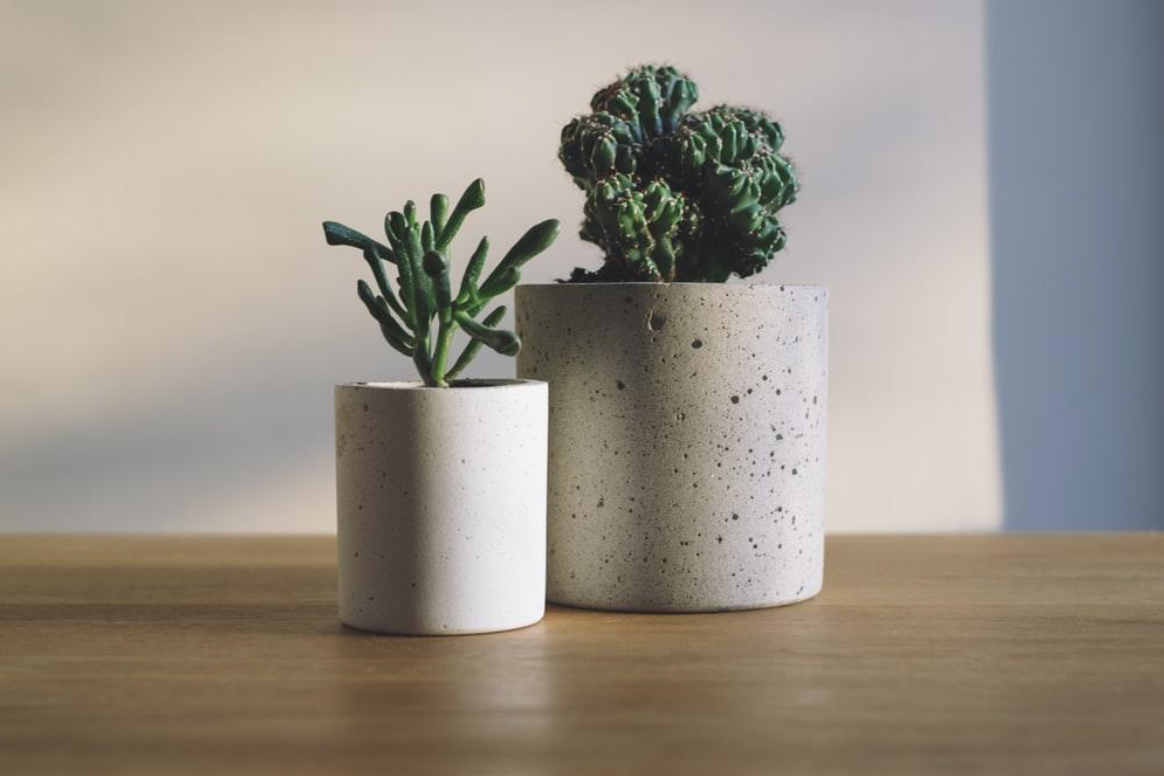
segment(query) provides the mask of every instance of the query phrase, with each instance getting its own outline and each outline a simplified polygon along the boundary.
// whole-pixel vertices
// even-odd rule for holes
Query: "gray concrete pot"
[[[386,633],[444,635],[506,630],[536,623],[544,615],[546,519],[547,385],[531,380],[466,381],[465,387],[427,388],[417,383],[343,384],[335,387],[338,536],[339,606],[341,621],[356,628]]]
[[[532,284],[516,288],[517,328],[523,340],[517,374],[550,383],[550,427],[548,531],[548,597],[553,602],[589,608],[665,612],[719,611],[773,606],[801,601],[818,593],[822,584],[827,387],[827,289],[821,287],[729,284],[632,284]]]

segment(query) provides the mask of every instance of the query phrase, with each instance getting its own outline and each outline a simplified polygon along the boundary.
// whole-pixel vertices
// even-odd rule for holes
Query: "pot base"
[[[408,629],[396,627],[371,625],[367,624],[363,625],[340,618],[344,627],[370,635],[384,635],[422,637],[433,637],[475,635],[513,631],[531,627],[539,623],[543,618],[542,614],[536,617],[516,624],[496,624],[485,627],[468,628],[464,627],[449,627],[436,630],[429,628]]]
[[[581,609],[640,614],[699,614],[741,612],[786,607],[805,602],[814,598],[821,592],[823,586],[819,586],[810,593],[791,598],[762,603],[697,606],[690,607],[682,606],[649,605],[645,607],[634,605],[611,605],[600,602],[574,602],[549,598],[548,603],[559,606]]]

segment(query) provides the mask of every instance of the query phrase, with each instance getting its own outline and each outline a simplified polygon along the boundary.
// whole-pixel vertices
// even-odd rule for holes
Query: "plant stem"
[[[451,346],[453,335],[457,326],[452,320],[447,323],[441,321],[436,346],[432,361],[432,380],[437,387],[448,387],[445,374],[448,355]]]
[[[415,342],[413,359],[418,371],[427,387],[436,387],[440,384],[434,380],[432,364],[429,354],[429,336],[426,332],[423,337],[417,337]]]

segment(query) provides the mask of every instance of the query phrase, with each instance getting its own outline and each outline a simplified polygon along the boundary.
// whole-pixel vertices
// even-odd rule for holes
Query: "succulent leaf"
[[[430,200],[430,220],[434,231],[438,236],[444,228],[447,220],[449,201],[447,196],[441,193],[437,193],[432,196]]]
[[[484,181],[478,178],[467,187],[455,206],[445,226],[441,231],[435,245],[436,249],[442,251],[446,249],[461,227],[468,213],[483,206],[485,202]]]
[[[460,375],[477,354],[482,346],[482,341],[471,337],[467,344],[453,366],[446,374],[447,379],[451,380]],[[490,328],[494,327],[503,319],[507,308],[502,304],[489,313],[482,321],[483,326]]]
[[[482,238],[467,264],[458,293],[457,303],[464,304],[475,298],[477,291],[477,283],[483,268],[489,248],[489,242],[487,236]]]
[[[482,302],[493,298],[512,289],[520,282],[520,271],[515,265],[505,269],[499,274],[494,274],[480,287],[479,296]]]
[[[466,314],[458,311],[455,315],[455,319],[469,336],[503,355],[514,355],[520,350],[520,340],[514,332],[489,327],[480,322],[476,321]]]
[[[444,387],[464,369],[483,345],[506,355],[514,355],[521,346],[516,333],[496,328],[507,311],[500,305],[480,322],[474,318],[489,299],[509,290],[520,280],[520,267],[552,244],[560,229],[557,220],[547,220],[532,227],[519,239],[479,288],[478,284],[488,252],[489,242],[483,237],[467,264],[457,297],[453,299],[447,247],[468,213],[484,205],[484,182],[478,178],[466,189],[450,214],[447,197],[437,193],[430,198],[430,221],[418,221],[415,202],[407,202],[401,212],[393,211],[384,216],[384,230],[391,247],[385,246],[352,229],[331,221],[323,223],[327,243],[360,248],[373,274],[379,294],[363,279],[356,284],[358,297],[379,326],[382,335],[391,347],[412,359],[427,386]],[[446,369],[448,352],[457,328],[463,328],[471,339],[451,369]],[[396,264],[398,293],[393,293],[384,265],[385,260]]]
[[[560,222],[555,219],[549,219],[533,226],[514,244],[502,259],[486,281],[486,285],[512,268],[517,269],[548,248],[556,239],[560,230]]]
[[[327,244],[332,245],[340,245],[354,247],[364,250],[375,248],[380,250],[384,258],[391,261],[395,259],[393,252],[390,248],[359,232],[336,222],[329,221],[322,224]]]
[[[410,357],[414,355],[414,342],[411,336],[392,318],[387,305],[383,297],[376,296],[368,284],[361,279],[357,285],[358,296],[364,304],[370,315],[378,321],[382,334],[387,342],[394,348],[403,354]]]
[[[451,286],[449,274],[449,263],[447,259],[437,252],[430,250],[426,255],[424,261],[424,270],[432,282],[434,291],[435,307],[442,324],[447,325],[452,316],[452,309]]]
[[[388,280],[379,251],[376,246],[364,251],[365,259],[372,271],[380,292],[391,309],[403,320],[408,320],[408,315],[406,311],[397,300]]]
[[[421,247],[426,253],[434,250],[434,235],[431,223],[427,221],[423,223],[421,230]]]

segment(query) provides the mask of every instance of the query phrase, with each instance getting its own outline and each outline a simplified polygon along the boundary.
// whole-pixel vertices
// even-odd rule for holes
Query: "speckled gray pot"
[[[338,531],[339,605],[341,621],[358,629],[399,634],[461,634],[506,630],[536,623],[544,614],[546,521],[547,385],[531,380],[474,381],[467,387],[426,388],[417,383],[342,384],[335,388]]]
[[[710,611],[757,608],[797,602],[817,594],[822,584],[827,387],[827,289],[819,287],[731,284],[641,284],[529,285],[516,289],[517,326],[524,343],[518,358],[518,375],[550,382],[548,596],[551,601],[580,607],[641,611]]]

